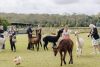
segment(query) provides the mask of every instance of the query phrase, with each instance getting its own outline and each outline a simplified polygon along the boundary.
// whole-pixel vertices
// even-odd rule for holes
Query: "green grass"
[[[6,49],[4,51],[0,52],[0,67],[16,67],[16,66],[13,62],[13,58],[16,56],[21,56],[23,61],[22,60],[22,64],[18,67],[60,67],[60,57],[59,53],[56,57],[53,55],[52,45],[50,42],[48,46],[49,50],[48,51],[44,51],[43,48],[40,47],[40,50],[37,52],[36,48],[34,51],[31,51],[26,49],[27,47],[27,40],[28,42],[27,35],[25,34],[23,35],[17,35],[17,41],[16,45],[17,49],[17,52],[13,52],[10,50],[10,46],[9,41],[7,38],[6,45]],[[82,56],[77,58],[76,55],[76,47],[74,44],[73,56],[73,58],[74,64],[68,64],[69,58],[68,53],[66,57],[67,64],[62,66],[63,67],[99,67],[100,65],[100,54],[95,55],[91,54],[93,50],[91,44],[91,39],[87,37],[87,34],[86,33],[84,34],[79,35],[85,39],[85,44],[83,50],[83,54]],[[71,37],[75,44],[75,42],[76,39],[74,35],[71,35]]]

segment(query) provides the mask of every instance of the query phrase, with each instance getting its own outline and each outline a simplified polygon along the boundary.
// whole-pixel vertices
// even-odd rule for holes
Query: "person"
[[[27,28],[28,40],[28,44],[27,49],[31,49],[31,44],[30,40],[32,37],[32,30],[30,25],[28,29]]]
[[[92,39],[92,43],[95,55],[97,53],[96,50],[97,49],[98,49],[98,53],[100,53],[100,39],[97,28],[94,24],[90,24],[89,26],[91,30],[88,36],[89,37],[90,35]]]
[[[10,36],[9,36],[11,48],[12,51],[16,52],[16,45],[15,47],[16,39],[16,32],[13,25],[12,27],[11,25],[11,28],[9,32]]]
[[[3,26],[0,26],[0,37],[3,38],[4,38],[4,34],[3,36],[4,31]],[[5,49],[5,42],[2,46],[2,49]]]
[[[62,39],[69,39],[70,38],[68,30],[68,26],[65,26],[62,34]]]
[[[68,31],[68,26],[67,25],[61,30],[63,30],[62,34],[58,41],[58,45],[60,41],[64,39],[70,39],[69,30]]]

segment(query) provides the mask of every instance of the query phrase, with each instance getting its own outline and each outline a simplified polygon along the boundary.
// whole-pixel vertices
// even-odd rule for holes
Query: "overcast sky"
[[[100,0],[0,0],[0,12],[4,12],[11,13],[11,12],[16,13],[42,13],[57,14],[72,13],[83,13],[91,15],[92,14],[97,14],[99,12],[100,14]]]

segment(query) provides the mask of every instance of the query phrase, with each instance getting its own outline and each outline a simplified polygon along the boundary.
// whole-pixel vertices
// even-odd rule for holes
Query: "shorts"
[[[93,37],[92,42],[93,47],[95,45],[100,45],[100,38],[95,40]]]

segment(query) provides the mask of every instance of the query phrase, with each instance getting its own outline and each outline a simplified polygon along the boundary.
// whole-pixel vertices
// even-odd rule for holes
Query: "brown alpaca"
[[[31,38],[30,42],[31,42],[33,49],[34,51],[34,44],[37,48],[37,52],[39,49],[39,44],[41,41],[41,30],[36,30],[36,38],[35,36]]]
[[[70,57],[69,64],[73,64],[73,59],[72,55],[73,45],[74,45],[72,40],[70,39],[65,39],[61,40],[58,46],[59,47],[53,47],[54,55],[56,56],[58,52],[59,51],[61,59],[61,66],[62,66],[63,61],[65,65],[66,63],[65,59],[67,51],[68,51]]]

